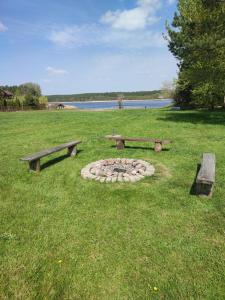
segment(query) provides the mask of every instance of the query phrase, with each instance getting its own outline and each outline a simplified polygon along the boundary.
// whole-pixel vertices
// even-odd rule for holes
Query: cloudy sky
[[[0,0],[0,85],[20,84],[26,82],[35,82],[40,84],[44,94],[56,94],[90,92],[123,91],[134,91],[159,89],[164,81],[171,80],[176,77],[176,61],[169,52],[165,41],[162,35],[165,31],[165,22],[172,19],[176,6],[176,0],[29,0]]]

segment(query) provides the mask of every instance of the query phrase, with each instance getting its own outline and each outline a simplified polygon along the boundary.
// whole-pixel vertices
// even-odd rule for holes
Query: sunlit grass
[[[38,112],[0,113],[1,126],[0,133],[1,146],[0,151],[0,253],[1,257],[0,284],[0,299],[225,299],[225,293],[225,229],[224,173],[225,157],[224,144],[225,114],[221,112],[172,112],[168,110],[129,110],[106,112]],[[112,157],[140,158],[153,163],[156,168],[155,176],[133,184],[104,184],[82,180],[80,176],[80,169],[92,161]],[[213,199],[199,198],[190,192],[196,173],[197,166],[203,152],[214,152],[217,158],[216,177],[216,184]],[[28,173],[27,165],[20,162],[19,158],[31,153],[75,139],[80,139],[84,142],[78,146],[80,150],[76,158],[63,157],[64,151],[42,159],[43,170],[38,174]],[[165,151],[156,154],[147,143],[128,143],[129,147],[120,153],[102,136],[114,133],[135,137],[158,137],[174,140]]]

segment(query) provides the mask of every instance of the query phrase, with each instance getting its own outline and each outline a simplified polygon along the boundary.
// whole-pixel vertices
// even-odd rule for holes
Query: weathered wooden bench
[[[123,150],[125,147],[125,141],[145,142],[152,142],[155,144],[154,148],[155,152],[159,152],[162,150],[163,146],[163,145],[171,143],[171,141],[167,140],[156,139],[152,138],[133,138],[123,137],[120,135],[108,135],[104,137],[110,140],[114,140],[116,143],[117,150]]]
[[[213,190],[213,186],[215,182],[215,167],[216,161],[215,154],[211,153],[203,153],[203,155],[200,169],[197,176],[196,181],[196,191],[197,195],[205,195],[211,197],[212,195]]]
[[[41,167],[40,166],[40,159],[51,154],[62,150],[67,148],[68,154],[68,155],[73,156],[74,156],[78,153],[77,152],[76,146],[82,141],[73,141],[48,149],[44,150],[26,157],[20,159],[20,160],[25,161],[29,163],[29,167],[30,171],[40,171]]]

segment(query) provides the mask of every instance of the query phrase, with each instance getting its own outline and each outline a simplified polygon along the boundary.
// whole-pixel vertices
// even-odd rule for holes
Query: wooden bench
[[[26,161],[29,163],[29,167],[30,171],[40,171],[40,159],[51,154],[62,150],[66,148],[68,149],[68,155],[73,156],[74,156],[78,153],[77,152],[76,146],[82,141],[73,141],[48,149],[44,150],[26,157],[20,159],[20,160],[25,161]]]
[[[209,153],[203,153],[203,155],[200,169],[197,176],[196,181],[196,189],[197,195],[205,195],[211,197],[212,195],[213,190],[213,186],[215,182],[215,165],[216,163],[215,154]]]
[[[152,138],[131,138],[123,137],[120,135],[108,135],[104,137],[110,140],[114,140],[116,143],[117,150],[121,150],[125,148],[125,141],[129,141],[144,142],[152,142],[155,144],[154,148],[155,152],[160,152],[162,149],[163,145],[171,143],[171,141],[167,140],[156,139]]]

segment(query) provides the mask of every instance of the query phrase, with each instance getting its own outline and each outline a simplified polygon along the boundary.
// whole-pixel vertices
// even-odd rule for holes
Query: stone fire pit
[[[151,176],[154,174],[155,170],[154,166],[142,160],[131,159],[123,158],[115,158],[109,159],[101,160],[91,163],[84,167],[81,171],[81,176],[85,179],[89,179],[107,183],[114,182],[135,182],[140,180],[147,176]]]

